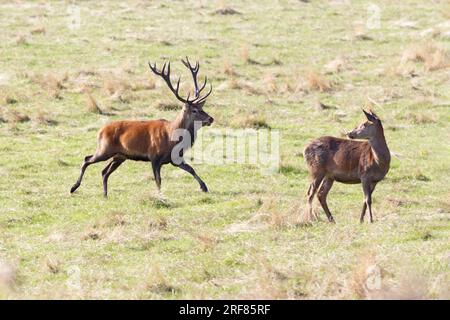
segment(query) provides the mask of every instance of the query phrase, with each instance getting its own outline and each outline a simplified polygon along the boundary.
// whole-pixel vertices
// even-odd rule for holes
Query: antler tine
[[[170,61],[164,63],[162,68],[161,71],[157,71],[156,63],[154,63],[153,67],[149,62],[149,65],[150,69],[157,75],[161,76],[166,83],[169,88],[179,101],[186,103],[190,102],[188,96],[188,99],[183,99],[183,98],[179,96],[179,88],[181,77],[179,77],[177,82],[176,89],[173,86],[170,79]]]
[[[199,90],[198,94],[200,95],[201,92],[205,87],[207,83],[207,78],[205,75],[205,79],[204,82],[202,86]]]
[[[193,66],[191,64],[188,57],[186,55],[186,60],[182,59],[181,60],[184,65],[189,69],[192,75],[194,83],[195,98],[194,100],[199,98],[200,92],[203,88],[199,90],[198,86],[197,77],[197,76],[199,69],[200,66],[198,60],[193,68]]]
[[[212,90],[212,84],[210,84],[210,89],[208,93],[204,96],[200,98],[201,97],[194,99],[196,100],[194,100],[196,104],[199,104],[206,100],[207,97],[211,94]],[[205,84],[206,86],[206,81]]]

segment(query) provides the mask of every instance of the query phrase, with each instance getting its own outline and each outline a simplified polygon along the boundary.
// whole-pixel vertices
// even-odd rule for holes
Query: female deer
[[[69,192],[74,193],[80,185],[85,171],[89,165],[112,158],[111,162],[102,171],[104,195],[107,196],[107,184],[109,176],[127,159],[151,162],[156,184],[159,191],[161,184],[160,170],[162,165],[170,163],[190,173],[199,183],[202,191],[207,192],[207,187],[191,166],[186,163],[182,157],[186,148],[174,148],[182,142],[184,147],[191,147],[196,137],[196,131],[202,126],[208,126],[212,124],[214,119],[202,110],[205,102],[212,90],[212,86],[208,93],[201,98],[200,94],[208,82],[206,77],[203,85],[200,89],[197,82],[197,74],[199,70],[199,62],[193,68],[187,58],[183,63],[191,72],[194,84],[194,98],[189,100],[189,93],[186,99],[179,96],[178,91],[180,82],[179,78],[175,89],[170,81],[170,63],[164,64],[161,71],[157,70],[156,65],[149,65],[152,72],[163,78],[169,88],[179,101],[183,102],[184,106],[178,116],[172,121],[163,120],[140,121],[116,121],[106,125],[99,131],[97,141],[97,149],[94,155],[86,156],[84,160],[79,178]]]
[[[308,200],[309,214],[312,215],[312,201],[317,190],[317,197],[330,222],[335,222],[327,204],[326,199],[334,181],[350,184],[361,183],[365,198],[359,222],[364,222],[365,213],[368,206],[371,223],[373,221],[371,205],[372,201],[372,194],[377,183],[383,179],[389,170],[390,162],[390,153],[385,138],[381,120],[372,112],[363,111],[368,120],[346,135],[351,139],[365,139],[369,141],[358,141],[328,137],[322,137],[311,142],[304,150],[304,155],[312,180],[307,194]]]

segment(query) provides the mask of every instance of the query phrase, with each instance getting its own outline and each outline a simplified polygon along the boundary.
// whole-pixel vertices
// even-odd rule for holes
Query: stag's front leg
[[[191,166],[184,162],[182,162],[182,163],[178,165],[174,164],[176,166],[189,173],[196,179],[200,186],[203,192],[208,192],[208,189],[206,185],[202,179],[197,175],[195,171]]]
[[[161,177],[160,173],[161,169],[161,163],[158,161],[152,161],[152,167],[156,184],[157,186],[158,191],[160,191],[161,185]]]

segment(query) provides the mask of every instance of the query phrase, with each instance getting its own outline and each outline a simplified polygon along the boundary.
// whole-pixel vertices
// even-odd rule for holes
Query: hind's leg
[[[97,154],[97,153],[94,155],[90,155],[85,157],[84,161],[81,168],[80,175],[76,182],[72,187],[70,191],[70,193],[71,193],[75,192],[80,185],[86,169],[89,165],[102,161],[104,161],[108,160],[111,156],[112,155],[101,154]]]
[[[307,201],[308,209],[310,218],[311,217],[313,217],[313,212],[312,203],[317,190],[319,187],[324,177],[324,174],[318,174],[311,177],[313,177],[307,195],[308,200]]]
[[[329,178],[325,178],[322,183],[320,188],[317,194],[317,196],[322,207],[326,214],[329,221],[330,222],[334,223],[335,222],[333,217],[328,207],[326,200],[326,198],[333,184],[334,180]]]

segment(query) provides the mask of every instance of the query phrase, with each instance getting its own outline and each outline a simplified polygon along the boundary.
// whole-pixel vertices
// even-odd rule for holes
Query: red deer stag
[[[75,192],[80,185],[86,169],[89,165],[112,158],[110,163],[102,170],[104,196],[107,196],[107,184],[109,176],[126,160],[151,161],[154,177],[159,191],[161,184],[160,170],[162,165],[170,163],[191,174],[197,181],[204,192],[208,191],[207,187],[191,166],[184,161],[183,152],[193,144],[196,136],[196,132],[200,127],[212,125],[214,119],[203,110],[204,103],[212,91],[212,85],[207,95],[200,96],[207,83],[207,77],[200,89],[197,80],[197,74],[199,70],[199,63],[192,67],[187,57],[186,61],[182,60],[183,64],[189,69],[193,77],[194,89],[194,97],[189,100],[190,94],[188,94],[186,99],[180,97],[178,92],[180,83],[180,77],[175,87],[171,84],[170,73],[170,62],[164,64],[161,70],[157,69],[156,64],[149,66],[153,73],[161,77],[178,100],[185,104],[174,121],[161,120],[139,121],[116,121],[106,125],[99,131],[97,139],[97,149],[94,155],[86,156],[82,165],[80,176],[71,189],[71,193]],[[178,150],[182,141],[184,147]]]
[[[390,162],[390,153],[385,138],[381,120],[372,112],[363,111],[368,120],[346,135],[351,139],[365,139],[369,141],[357,141],[325,136],[311,142],[304,150],[304,155],[312,180],[307,194],[309,212],[312,216],[312,204],[314,196],[317,190],[317,197],[330,222],[335,222],[326,202],[327,195],[335,181],[350,184],[362,183],[365,198],[359,222],[363,222],[367,207],[369,208],[370,222],[373,222],[371,203],[372,203],[372,194],[377,183],[383,179],[389,170]]]

